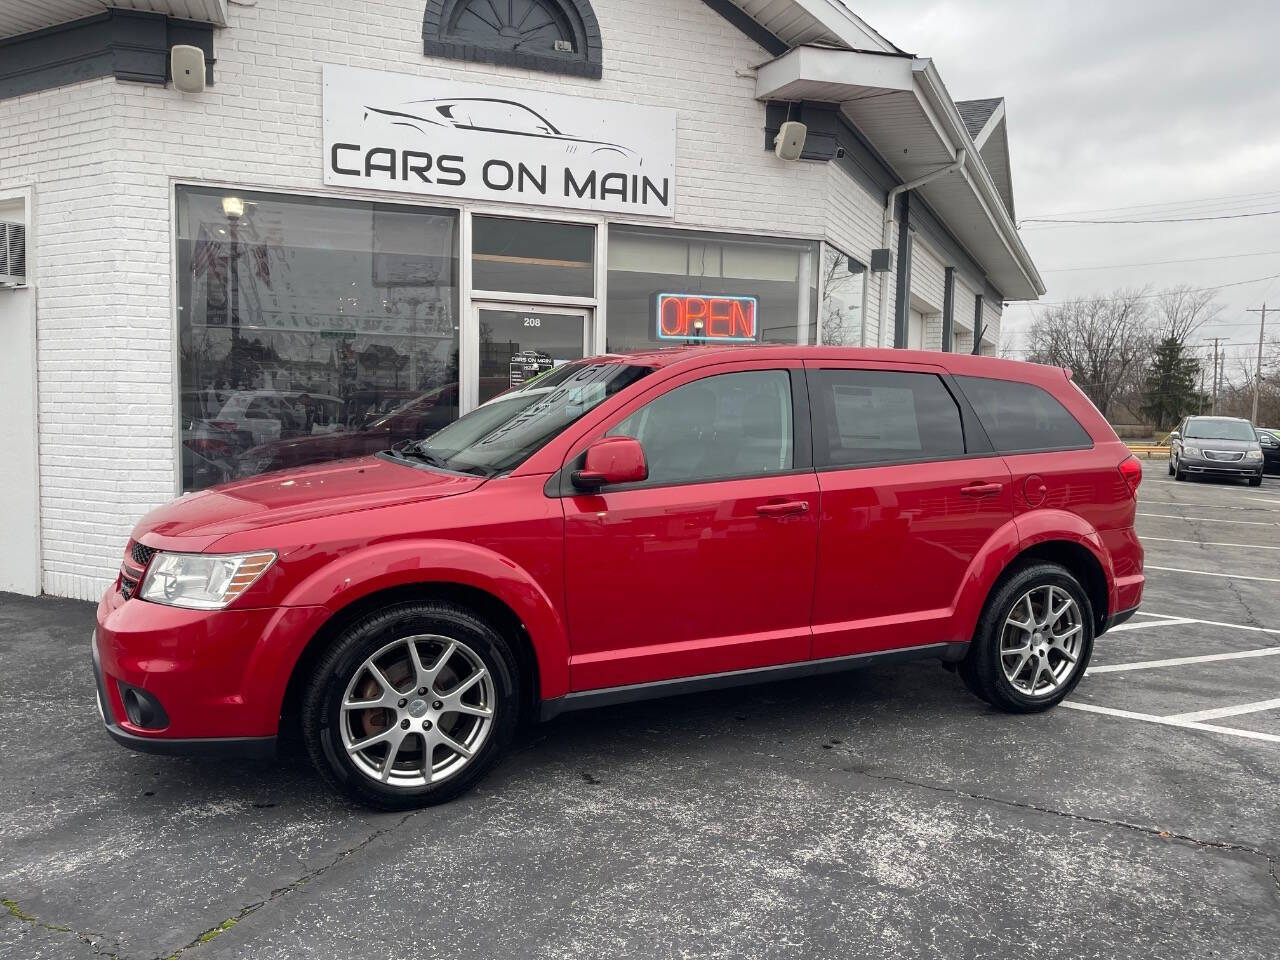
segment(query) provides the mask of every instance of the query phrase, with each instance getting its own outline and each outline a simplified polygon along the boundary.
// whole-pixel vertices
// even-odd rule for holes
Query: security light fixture
[[[237,220],[244,215],[244,202],[242,198],[235,196],[224,196],[221,202],[224,215],[233,220]]]

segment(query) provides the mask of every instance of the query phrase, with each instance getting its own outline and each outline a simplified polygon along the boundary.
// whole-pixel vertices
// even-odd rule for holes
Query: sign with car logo
[[[324,183],[332,185],[387,190],[430,196],[512,202],[636,214],[674,216],[676,114],[673,110],[427,77],[418,77],[326,64],[323,69],[323,119]]]

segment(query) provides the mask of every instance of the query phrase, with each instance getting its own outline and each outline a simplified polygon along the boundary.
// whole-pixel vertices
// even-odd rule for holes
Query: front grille
[[[126,577],[122,576],[120,582],[120,590],[122,597],[126,600],[130,599],[137,587],[137,581]]]
[[[140,568],[145,569],[147,565],[156,553],[158,552],[156,548],[152,548],[141,544],[135,541],[131,543],[130,552],[130,557]]]
[[[1220,451],[1206,450],[1205,453],[1207,459],[1223,462],[1233,462],[1240,461],[1243,456],[1243,452],[1231,451]]]

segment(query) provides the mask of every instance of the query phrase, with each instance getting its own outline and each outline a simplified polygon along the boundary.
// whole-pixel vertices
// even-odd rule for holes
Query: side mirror
[[[593,443],[586,451],[583,467],[571,474],[571,482],[580,489],[593,490],[608,485],[637,482],[647,479],[648,471],[644,451],[639,441],[630,437],[618,436],[604,438]]]
[[[1172,441],[1180,438],[1180,433],[1176,430],[1169,432],[1168,439],[1171,443]]]

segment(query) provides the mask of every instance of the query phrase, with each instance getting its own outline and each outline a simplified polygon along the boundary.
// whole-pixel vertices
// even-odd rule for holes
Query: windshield
[[[400,455],[418,456],[432,465],[451,470],[490,476],[512,469],[592,409],[652,371],[649,367],[618,363],[581,361],[556,368],[553,375],[490,401],[417,444],[405,448]]]
[[[1192,419],[1187,423],[1186,438],[1243,441],[1255,441],[1256,437],[1249,423],[1238,420]]]

